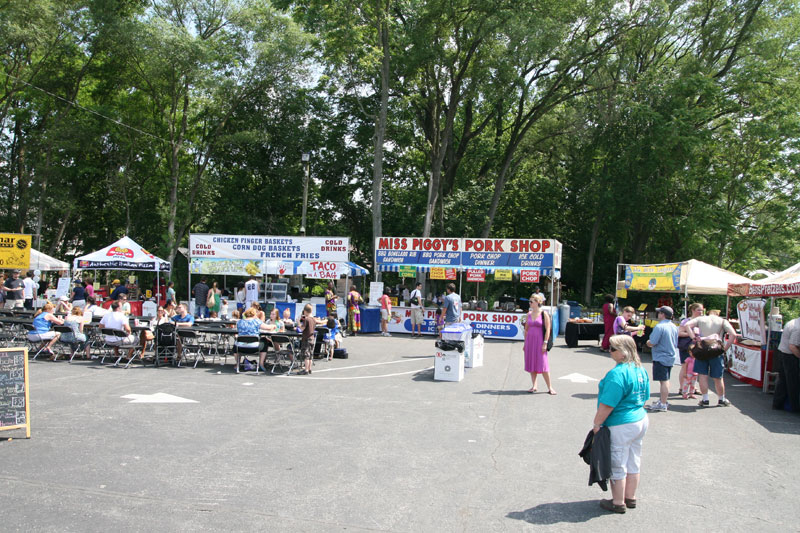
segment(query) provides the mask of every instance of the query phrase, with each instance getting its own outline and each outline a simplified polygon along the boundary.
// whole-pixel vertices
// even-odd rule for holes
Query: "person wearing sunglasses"
[[[612,500],[601,500],[600,507],[611,512],[622,514],[628,509],[635,509],[637,504],[636,492],[640,479],[640,472],[642,441],[648,429],[649,421],[644,405],[650,394],[649,376],[641,364],[634,339],[627,335],[615,335],[609,339],[610,353],[615,365],[600,382],[597,409],[593,423],[593,430],[596,434],[602,426],[608,428],[610,435],[610,447]]]

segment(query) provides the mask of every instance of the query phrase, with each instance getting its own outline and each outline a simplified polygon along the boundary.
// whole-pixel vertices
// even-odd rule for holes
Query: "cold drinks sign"
[[[498,239],[383,237],[377,237],[376,242],[376,264],[449,266],[454,267],[492,269],[515,268],[524,270],[561,269],[561,243],[552,239]]]

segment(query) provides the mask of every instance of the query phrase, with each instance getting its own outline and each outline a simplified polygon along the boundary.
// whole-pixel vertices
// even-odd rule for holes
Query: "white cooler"
[[[449,341],[460,341],[464,343],[464,351],[463,355],[466,361],[471,358],[472,346],[472,327],[467,323],[455,323],[447,326],[442,330],[442,339]]]
[[[449,351],[437,350],[435,357],[434,372],[434,380],[441,381],[461,381],[464,377],[464,354],[455,350]]]
[[[481,334],[471,339],[471,343],[470,348],[465,358],[465,368],[471,368],[483,366],[484,338]]]

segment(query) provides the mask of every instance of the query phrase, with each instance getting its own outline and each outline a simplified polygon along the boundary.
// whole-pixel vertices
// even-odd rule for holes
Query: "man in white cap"
[[[644,407],[653,411],[667,411],[669,406],[667,399],[669,391],[669,381],[672,367],[678,355],[678,328],[672,321],[674,313],[671,307],[663,306],[656,309],[659,322],[651,332],[647,345],[651,348],[653,362],[652,379],[660,383],[660,397],[658,401]]]

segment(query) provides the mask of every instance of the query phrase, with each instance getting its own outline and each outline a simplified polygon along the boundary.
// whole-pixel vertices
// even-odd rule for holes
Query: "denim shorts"
[[[670,377],[671,370],[672,366],[667,366],[662,364],[657,361],[653,361],[653,368],[652,372],[654,381],[669,381]]]
[[[712,378],[722,378],[724,366],[723,361],[723,355],[719,356],[707,361],[695,360],[694,367],[694,372],[701,375],[708,375]]]

